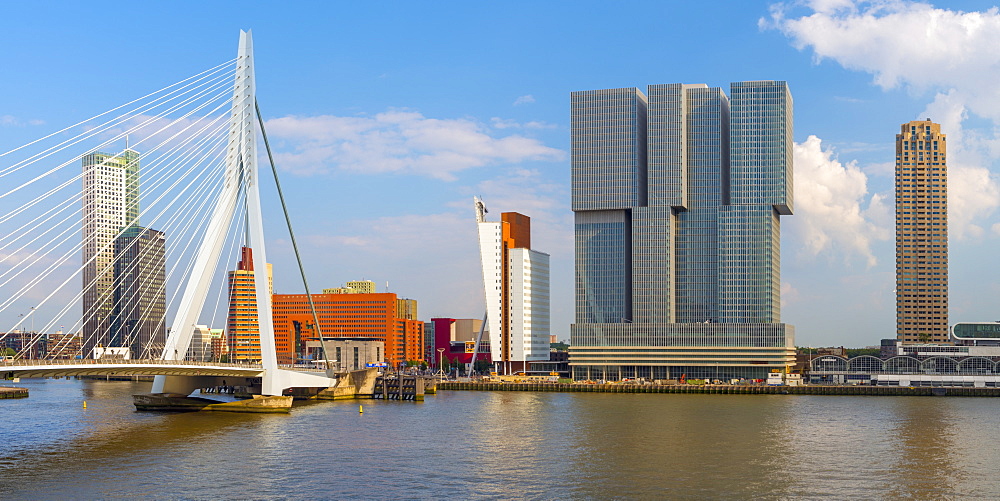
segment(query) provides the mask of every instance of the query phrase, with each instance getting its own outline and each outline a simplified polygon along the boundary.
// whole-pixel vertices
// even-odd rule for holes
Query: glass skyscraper
[[[792,214],[792,98],[784,81],[733,82],[729,99],[721,88],[683,84],[651,85],[647,95],[635,88],[572,92],[572,207],[575,214],[576,318],[571,330],[571,366],[576,379],[656,378],[763,378],[772,369],[784,369],[794,363],[794,328],[780,322],[780,216]]]
[[[111,324],[111,334],[107,341],[108,346],[129,347],[133,358],[149,359],[158,357],[162,353],[166,338],[166,295],[165,291],[166,279],[165,237],[163,232],[135,225],[122,231],[114,243],[115,258],[114,267],[115,280],[114,295],[114,312]]]
[[[94,346],[111,346],[112,321],[115,309],[115,242],[122,230],[138,223],[139,211],[139,154],[133,150],[127,149],[118,155],[96,152],[85,155],[82,160],[83,174],[83,320],[82,331],[83,341],[83,356],[90,359]]]

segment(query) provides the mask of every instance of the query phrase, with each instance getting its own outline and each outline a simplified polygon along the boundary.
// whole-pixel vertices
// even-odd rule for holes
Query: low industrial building
[[[323,352],[324,344],[327,351],[328,363],[338,372],[347,372],[372,367],[386,367],[384,343],[378,340],[360,337],[354,338],[328,338],[324,336],[322,344],[318,339],[306,340],[306,347],[313,361],[325,363]]]
[[[897,356],[886,359],[866,355],[848,359],[837,356],[821,356],[811,361],[810,382],[814,384],[867,384],[913,386],[955,386],[988,387],[1000,386],[1000,363],[987,357],[938,355],[922,358],[906,355]]]

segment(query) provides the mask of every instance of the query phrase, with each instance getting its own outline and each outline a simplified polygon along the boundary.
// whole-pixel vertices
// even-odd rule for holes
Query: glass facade
[[[991,322],[993,323],[956,323],[953,328],[953,334],[955,338],[964,339],[995,339],[1000,338],[1000,323]]]
[[[576,310],[576,322],[581,323],[627,322],[630,318],[629,285],[628,273],[631,268],[629,250],[631,239],[625,211],[587,211],[576,213],[575,220]]]
[[[636,207],[631,210],[632,246],[632,285],[631,294],[633,302],[632,311],[631,321],[638,323],[664,323],[673,322],[675,318],[674,306],[675,301],[673,284],[675,280],[675,231],[676,223],[673,211],[670,207]],[[618,320],[605,320],[611,322]]]
[[[702,366],[729,367],[727,374],[757,374],[766,368],[785,368],[794,358],[793,328],[780,323],[780,215],[792,213],[792,98],[784,81],[733,82],[731,103],[721,88],[683,84],[652,85],[647,98],[636,88],[573,92],[572,97],[572,172],[576,262],[576,322],[571,329],[571,365],[588,374],[600,367],[604,380],[642,373],[671,377],[676,367],[688,374]],[[713,348],[693,358],[677,350],[650,347]],[[626,356],[614,353],[619,346],[639,351]],[[745,353],[747,348],[763,348],[763,353]]]
[[[731,129],[731,203],[735,205],[773,205],[780,215],[791,215],[793,207],[792,162],[793,123],[792,116],[793,107],[791,94],[785,82],[777,81],[751,81],[731,83],[732,108]]]
[[[726,205],[719,212],[719,317],[721,322],[778,322],[780,318],[780,220],[777,211],[770,205]]]
[[[115,257],[114,270],[115,277],[114,304],[110,335],[108,340],[109,346],[129,346],[133,358],[153,358],[161,353],[166,340],[166,303],[165,284],[166,280],[165,237],[163,232],[138,226],[130,226],[114,242]]]
[[[718,228],[719,210],[725,199],[728,183],[728,164],[726,140],[728,134],[729,102],[720,88],[688,88],[685,93],[687,134],[682,140],[686,147],[685,169],[687,173],[688,206],[678,212],[676,253],[677,259],[676,283],[672,286],[676,291],[677,312],[676,323],[719,322],[718,295],[719,263]],[[678,148],[668,144],[660,147]]]
[[[636,88],[574,92],[571,96],[572,120],[572,210],[594,210],[625,209],[646,204],[646,120],[647,99],[644,94]]]
[[[127,149],[118,155],[96,152],[84,155],[82,159],[83,179],[83,267],[82,336],[84,340],[82,351],[84,357],[89,358],[95,346],[111,346],[112,324],[115,307],[115,241],[124,229],[138,224],[139,210],[139,178],[140,156],[135,150]]]

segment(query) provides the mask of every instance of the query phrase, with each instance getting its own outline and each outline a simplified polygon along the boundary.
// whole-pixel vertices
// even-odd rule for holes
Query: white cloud
[[[877,263],[871,248],[872,240],[885,238],[885,232],[868,219],[862,207],[867,194],[867,177],[854,162],[842,163],[835,157],[830,149],[823,150],[821,139],[811,135],[805,142],[794,145],[795,179],[795,216],[791,224],[796,237],[800,239],[806,251],[813,255],[841,253],[846,257],[859,254],[870,268]],[[876,215],[882,198],[874,198],[869,208]]]
[[[563,184],[546,179],[539,170],[518,168],[505,172],[503,176],[481,182],[475,186],[475,194],[481,196],[489,208],[497,213],[494,219],[499,219],[499,213],[508,211],[519,212],[532,218],[532,248],[568,260],[572,259],[573,226],[567,187]]]
[[[546,146],[538,140],[519,135],[493,136],[487,126],[469,119],[440,119],[428,118],[417,112],[402,110],[391,110],[374,116],[342,117],[327,115],[308,117],[291,116],[269,120],[267,124],[268,133],[278,146],[278,164],[301,175],[317,174],[337,170],[371,173],[401,172],[453,180],[457,172],[482,166],[530,161],[560,161],[566,156],[563,151]]]
[[[967,117],[966,104],[954,91],[944,93],[938,93],[933,101],[925,108],[923,115],[934,118],[941,125],[947,136],[948,172],[948,195],[949,237],[955,239],[978,238],[984,235],[983,225],[1000,205],[1000,187],[994,174],[982,165],[989,165],[991,157],[996,158],[994,151],[998,140],[977,130],[963,128]]]
[[[786,308],[790,304],[796,303],[800,298],[800,293],[798,289],[794,287],[791,283],[782,281],[781,286],[781,307]]]
[[[345,235],[307,235],[302,239],[310,245],[304,250],[318,261],[339,264],[325,267],[316,273],[321,287],[334,287],[348,280],[367,278],[381,285],[386,280],[391,280],[391,291],[406,297],[418,299],[421,318],[428,319],[434,316],[473,317],[481,314],[483,301],[482,275],[479,268],[475,218],[470,197],[466,209],[430,214],[408,214],[353,221],[349,224],[354,230]]]
[[[787,3],[773,5],[770,20],[760,20],[761,27],[781,30],[800,49],[811,48],[817,60],[831,59],[846,68],[872,73],[875,83],[885,89],[904,87],[917,94],[934,91],[934,98],[916,119],[929,118],[942,125],[942,131],[948,136],[949,198],[949,226],[951,238],[979,238],[990,224],[987,220],[1000,205],[1000,185],[993,171],[1000,156],[1000,86],[1000,52],[995,49],[1000,36],[1000,11],[996,7],[980,12],[964,12],[938,8],[920,2],[826,0],[805,3],[813,12],[797,17],[790,15],[799,8]],[[970,113],[993,121],[993,128],[970,128]]]
[[[513,104],[516,106],[533,103],[537,100],[531,95],[524,95],[517,98],[516,99]]]
[[[894,161],[890,161],[886,162],[880,162],[870,163],[863,166],[863,170],[869,175],[873,176],[882,177],[894,178],[895,174],[895,165]]]
[[[894,1],[828,1],[811,3],[813,14],[795,18],[786,16],[793,8],[786,4],[773,5],[771,20],[761,20],[761,26],[778,29],[791,39],[798,49],[812,48],[817,59],[833,59],[846,68],[872,73],[876,84],[887,89],[906,84],[918,92],[934,88],[957,88],[971,104],[974,112],[1000,118],[1000,102],[994,82],[1000,79],[1000,51],[995,50],[997,40],[1000,35],[1000,13],[995,7],[983,12],[963,12],[936,8],[925,3]]]
[[[874,193],[868,203],[868,207],[864,210],[862,214],[864,218],[868,223],[868,228],[871,232],[871,236],[872,240],[881,240],[885,241],[890,240],[894,237],[895,227],[895,213],[894,196],[890,191],[889,193]]]
[[[521,128],[528,129],[552,129],[558,127],[554,124],[538,121],[530,121],[523,123],[518,122],[512,119],[504,119],[497,117],[493,117],[491,120],[491,124],[494,128],[501,129]]]
[[[496,222],[502,212],[519,212],[531,218],[533,248],[551,255],[553,332],[561,335],[572,321],[573,216],[569,208],[569,187],[537,169],[515,168],[496,172],[491,179],[457,187],[442,209],[428,214],[405,214],[366,219],[357,219],[341,224],[336,235],[313,234],[302,237],[308,257],[326,263],[337,263],[318,270],[315,282],[333,286],[356,277],[367,277],[380,283],[391,278],[393,291],[419,300],[422,320],[433,316],[478,317],[483,313],[482,282],[472,195],[481,195],[490,211],[486,218]]]
[[[344,236],[322,235],[308,235],[305,240],[313,246],[324,247],[359,247],[363,248],[372,246],[371,239],[361,236]]]
[[[46,123],[42,120],[36,119],[23,120],[11,115],[0,115],[0,126],[11,127],[22,127],[26,125],[37,126]]]
[[[967,237],[976,238],[983,236],[983,229],[980,222],[990,216],[1000,204],[1000,190],[993,175],[988,169],[979,167],[966,167],[954,168],[950,167],[948,184],[949,196],[949,234],[950,238],[962,239]]]

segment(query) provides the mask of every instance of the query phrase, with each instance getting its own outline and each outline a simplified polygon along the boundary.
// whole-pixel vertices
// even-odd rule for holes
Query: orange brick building
[[[384,342],[385,360],[392,368],[409,360],[422,360],[423,332],[423,323],[418,320],[401,319],[397,317],[397,295],[392,293],[364,293],[360,294],[312,294],[324,338],[372,338]],[[305,294],[275,294],[272,301],[275,336],[278,362],[282,364],[292,364],[298,359],[308,358],[306,341],[318,341],[308,300]]]
[[[229,272],[228,277],[229,308],[227,317],[226,338],[230,360],[234,362],[261,361],[260,338],[256,304],[256,295],[252,251],[249,247],[242,247],[237,269]],[[269,292],[272,290],[271,264],[267,264]]]

